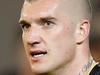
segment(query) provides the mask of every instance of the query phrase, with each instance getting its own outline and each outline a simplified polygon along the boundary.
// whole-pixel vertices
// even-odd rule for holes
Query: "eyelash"
[[[53,21],[46,20],[44,23],[45,26],[51,26],[55,24]]]
[[[21,23],[21,28],[24,30],[28,29],[31,25],[27,23]]]

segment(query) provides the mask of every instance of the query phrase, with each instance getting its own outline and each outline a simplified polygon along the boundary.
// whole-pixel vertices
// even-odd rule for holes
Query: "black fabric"
[[[98,64],[95,66],[94,67],[91,71],[89,75],[100,75],[100,64]]]

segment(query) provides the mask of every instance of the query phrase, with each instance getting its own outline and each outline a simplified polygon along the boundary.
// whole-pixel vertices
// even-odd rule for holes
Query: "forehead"
[[[73,9],[76,9],[73,7],[77,7],[73,5],[76,5],[77,2],[74,2],[77,0],[69,0],[71,1],[67,0],[31,0],[31,2],[30,2],[26,0],[25,0],[23,8],[21,14],[21,18],[25,18],[26,15],[28,19],[28,17],[33,18],[45,17],[50,16],[58,16],[56,17],[63,16],[67,16],[67,18],[72,15],[74,16],[75,15],[73,11]]]
[[[29,14],[28,15],[28,17],[30,13],[31,15],[31,16],[35,14],[35,15],[38,14],[38,16],[42,16],[40,15],[44,16],[43,15],[53,14],[57,9],[60,3],[59,4],[59,0],[35,0],[37,1],[32,0],[32,2],[25,1],[23,7],[22,12],[22,16],[25,15]]]
[[[61,0],[33,0],[27,1],[28,0],[24,1],[26,2],[33,6],[34,9],[34,6],[40,7],[44,8],[43,7],[47,8],[45,7],[50,7],[54,5],[55,4],[59,4],[60,2],[59,1]]]
[[[58,10],[58,6],[60,10],[61,9],[62,11],[62,9],[66,10],[67,8],[67,10],[71,9],[75,4],[76,6],[77,1],[75,0],[69,0],[71,1],[67,0],[25,0],[24,5],[24,7],[25,11],[27,7],[29,10],[31,7],[31,11],[32,9],[36,11],[36,10],[47,9],[53,11],[51,9],[56,7]],[[29,7],[30,8],[28,8],[28,7]]]

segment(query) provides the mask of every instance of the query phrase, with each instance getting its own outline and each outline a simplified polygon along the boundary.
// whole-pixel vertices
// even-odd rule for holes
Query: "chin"
[[[41,65],[35,66],[36,65],[31,66],[31,69],[34,74],[47,74],[52,72],[53,70],[54,72],[54,67],[44,64],[45,65]]]
[[[46,68],[42,67],[44,68],[36,67],[31,67],[33,73],[38,74],[44,74],[49,72],[50,70]]]

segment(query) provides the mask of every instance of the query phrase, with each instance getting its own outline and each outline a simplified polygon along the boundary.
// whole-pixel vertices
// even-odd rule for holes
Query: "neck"
[[[89,73],[92,69],[93,67],[96,63],[91,56],[88,61],[83,67],[79,73],[79,75],[89,75]]]

